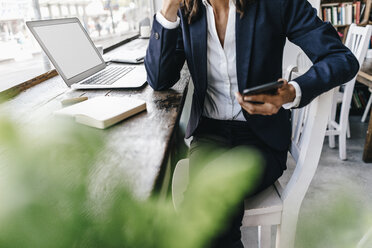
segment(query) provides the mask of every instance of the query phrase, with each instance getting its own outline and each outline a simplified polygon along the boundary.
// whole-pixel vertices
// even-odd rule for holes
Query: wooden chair
[[[296,168],[288,184],[283,188],[279,182],[260,193],[254,197],[245,200],[245,210],[244,217],[242,222],[244,226],[258,227],[258,246],[261,248],[269,248],[271,245],[271,226],[277,225],[276,248],[290,248],[294,246],[294,242],[297,220],[301,204],[306,192],[315,173],[319,160],[324,139],[328,117],[329,117],[332,97],[332,92],[328,92],[313,100],[313,102],[306,107],[292,111],[292,123],[293,127],[292,142],[290,152],[296,163]],[[176,209],[183,200],[183,195],[187,188],[188,181],[189,159],[183,159],[178,162],[175,169],[172,181],[172,192],[173,202]]]
[[[326,133],[329,137],[329,146],[334,149],[335,146],[335,136],[337,135],[339,139],[339,157],[343,160],[347,159],[346,148],[346,138],[349,128],[349,114],[350,108],[356,77],[351,80],[343,85],[343,92],[339,92],[339,87],[335,89],[330,119],[328,125],[328,129]],[[362,64],[366,54],[368,47],[371,35],[372,28],[369,24],[365,27],[356,26],[355,24],[352,24],[348,32],[345,45],[351,50],[358,60],[359,64]],[[340,113],[339,122],[336,122],[336,116],[337,104],[341,103],[341,109]]]

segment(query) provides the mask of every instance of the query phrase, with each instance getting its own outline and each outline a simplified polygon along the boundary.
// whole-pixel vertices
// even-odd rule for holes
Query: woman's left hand
[[[290,103],[288,102],[293,102],[296,96],[295,88],[284,79],[280,79],[277,81],[284,81],[282,87],[277,90],[277,94],[273,95],[267,94],[260,94],[248,96],[243,96],[238,92],[236,93],[236,97],[239,103],[242,107],[245,110],[251,115],[255,114],[264,115],[272,115],[277,113],[283,104]],[[257,104],[251,102],[261,102],[264,104]]]

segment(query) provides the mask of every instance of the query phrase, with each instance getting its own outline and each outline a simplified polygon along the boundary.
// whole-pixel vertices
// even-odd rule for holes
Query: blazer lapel
[[[244,14],[243,18],[240,18],[240,14],[236,13],[236,33],[235,31],[236,39],[236,58],[237,76],[239,91],[242,92],[247,86],[247,82],[248,74],[250,67],[251,54],[255,24],[257,9],[257,1],[248,6],[247,12]]]
[[[201,15],[196,21],[189,26],[190,30],[191,49],[195,74],[198,77],[196,82],[200,88],[202,94],[201,96],[203,100],[204,98],[207,86],[207,27],[206,10],[204,5],[200,1]]]

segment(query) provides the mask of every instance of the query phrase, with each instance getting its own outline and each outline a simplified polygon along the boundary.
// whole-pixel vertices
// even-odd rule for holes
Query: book
[[[366,106],[366,99],[362,90],[358,89],[357,92],[359,99],[361,103],[361,105],[364,109]]]
[[[362,108],[361,102],[360,101],[356,92],[353,92],[353,100],[356,107],[358,109]]]
[[[325,21],[326,23],[327,19],[327,14],[326,16],[327,12],[326,8],[323,8],[323,21]]]
[[[362,2],[358,1],[356,3],[355,16],[355,20],[356,24],[359,24],[360,22],[360,13],[361,9],[360,8],[360,3]]]
[[[345,4],[341,4],[341,25],[345,25],[346,23],[345,24],[346,17],[345,8]]]
[[[367,4],[363,3],[361,4],[360,19],[362,19],[362,17],[363,17],[366,5]]]
[[[131,41],[120,48],[115,50],[115,52],[111,52],[103,56],[105,60],[105,61],[109,61],[122,63],[139,64],[144,62],[144,59],[148,45],[149,41],[148,39],[137,39],[132,41]]]
[[[337,25],[341,25],[341,9],[342,8],[338,7],[338,20]]]
[[[353,23],[360,24],[361,20],[365,6],[361,1],[357,1],[353,2],[330,3],[322,4],[322,11],[323,21],[327,21],[334,25],[344,26],[349,25]]]
[[[332,8],[332,23],[333,25],[337,25],[338,23],[338,17],[337,8],[338,7],[334,6]]]
[[[146,102],[142,100],[129,97],[121,97],[99,96],[73,105],[56,111],[53,113],[57,116],[65,116],[74,118],[76,122],[89,126],[101,129],[104,129],[113,125],[129,117],[145,110],[146,110]]]
[[[331,8],[327,8],[327,20],[331,22],[332,22],[332,13]]]
[[[348,26],[349,25],[353,22],[352,17],[352,5],[350,4],[346,4],[345,7],[346,13],[345,22]]]

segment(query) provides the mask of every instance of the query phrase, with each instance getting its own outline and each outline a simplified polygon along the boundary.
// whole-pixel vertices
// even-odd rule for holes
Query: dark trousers
[[[197,173],[199,167],[213,159],[214,153],[208,153],[208,148],[214,147],[216,149],[227,150],[239,146],[243,146],[250,147],[260,153],[264,161],[261,177],[253,189],[246,193],[245,198],[252,196],[272,185],[283,173],[283,171],[286,167],[287,151],[278,151],[271,148],[264,142],[257,137],[250,129],[247,123],[243,121],[232,121],[211,119],[203,117],[195,133],[189,150],[190,166],[190,174]],[[240,227],[244,211],[244,199],[242,199],[240,204],[233,209],[229,223],[225,223],[222,233],[217,234],[215,239],[211,243],[210,247],[233,248],[242,247]]]

